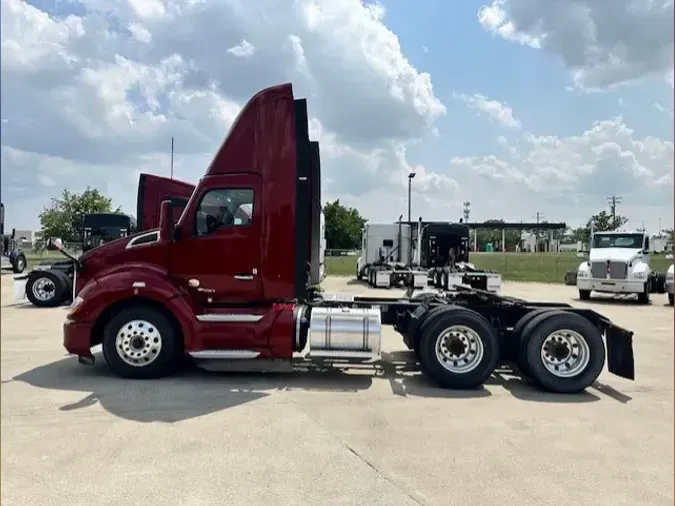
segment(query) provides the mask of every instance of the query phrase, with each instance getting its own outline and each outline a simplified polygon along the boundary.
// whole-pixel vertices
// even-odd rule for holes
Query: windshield
[[[621,248],[642,249],[643,235],[639,234],[594,234],[593,243],[593,248]]]

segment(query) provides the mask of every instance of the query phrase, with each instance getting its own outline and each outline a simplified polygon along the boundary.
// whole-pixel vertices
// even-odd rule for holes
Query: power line
[[[616,211],[616,205],[622,202],[622,196],[613,195],[608,197],[607,196],[607,200],[610,205],[610,210],[612,218],[612,222],[613,228],[617,228]]]

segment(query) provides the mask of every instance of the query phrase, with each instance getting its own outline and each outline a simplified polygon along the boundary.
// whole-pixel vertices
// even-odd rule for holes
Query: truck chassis
[[[634,379],[633,333],[611,323],[608,319],[589,309],[574,308],[567,304],[531,302],[470,288],[455,287],[452,291],[427,292],[408,298],[359,297],[348,294],[321,294],[315,291],[308,300],[293,305],[292,330],[293,352],[305,354],[302,359],[270,356],[263,350],[226,350],[184,349],[180,329],[170,315],[154,305],[146,305],[142,302],[121,306],[117,311],[106,311],[96,325],[102,338],[104,356],[111,369],[120,376],[132,378],[160,377],[171,373],[177,360],[185,353],[200,367],[208,370],[273,372],[291,371],[298,362],[316,361],[340,364],[366,363],[376,366],[381,360],[381,330],[384,325],[392,326],[402,336],[406,347],[412,351],[421,372],[442,388],[463,389],[480,387],[501,363],[511,364],[545,390],[558,393],[576,393],[592,385],[603,369],[606,356],[609,372],[628,379]],[[217,322],[240,321],[243,328],[265,319],[265,315],[246,315],[248,319],[232,319],[233,313],[197,315],[198,320],[217,326]],[[94,364],[92,353],[70,347],[69,351],[78,354],[81,364]],[[265,311],[277,312],[291,309],[288,304]],[[147,339],[150,335],[161,340],[156,345]],[[134,330],[124,337],[124,330],[134,325]]]

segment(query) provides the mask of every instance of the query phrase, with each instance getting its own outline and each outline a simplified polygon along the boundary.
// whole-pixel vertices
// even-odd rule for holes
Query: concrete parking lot
[[[595,387],[582,395],[564,396],[545,394],[506,373],[494,376],[481,392],[453,392],[436,389],[414,372],[396,372],[386,366],[379,374],[360,370],[297,373],[293,375],[220,375],[189,371],[167,380],[134,382],[110,376],[99,354],[96,367],[82,367],[62,349],[61,327],[66,309],[38,309],[11,301],[12,275],[2,275],[1,391],[2,411],[2,505],[175,504],[181,505],[420,504],[455,505],[673,505],[673,312],[663,295],[655,295],[650,306],[614,301],[577,302],[574,287],[505,283],[503,292],[528,299],[554,300],[592,307],[635,333],[636,381],[630,382],[604,373]],[[329,278],[325,284],[328,291],[394,294],[394,290],[375,291],[344,278]],[[400,338],[388,327],[383,333],[385,360],[405,350]]]

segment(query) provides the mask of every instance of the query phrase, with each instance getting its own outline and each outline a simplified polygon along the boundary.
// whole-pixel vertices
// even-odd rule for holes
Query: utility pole
[[[171,140],[171,147],[170,168],[170,179],[173,179],[174,169],[174,138],[172,135]]]
[[[544,217],[543,213],[537,212],[535,216],[534,216],[536,220],[537,225],[541,224],[540,223],[540,220],[543,220],[544,218]]]
[[[607,200],[610,205],[610,211],[612,218],[612,225],[613,229],[617,229],[616,214],[616,205],[622,202],[622,197],[620,196],[613,195],[608,197],[607,196]]]
[[[463,201],[463,214],[464,222],[468,224],[470,213],[470,207],[471,203],[469,201],[465,201],[464,203]]]

